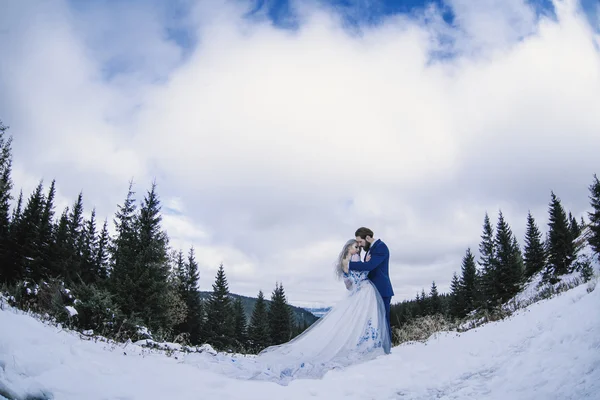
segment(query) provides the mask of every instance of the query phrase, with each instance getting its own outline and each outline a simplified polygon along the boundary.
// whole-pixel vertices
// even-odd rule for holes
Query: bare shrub
[[[417,318],[404,325],[400,328],[396,328],[394,334],[394,344],[396,345],[408,342],[425,342],[433,335],[439,332],[446,331],[451,331],[455,330],[455,325],[450,321],[440,314],[435,314],[437,315]]]

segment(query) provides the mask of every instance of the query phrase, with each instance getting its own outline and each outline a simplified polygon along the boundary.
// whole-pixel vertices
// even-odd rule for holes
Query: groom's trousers
[[[386,317],[388,323],[389,335],[391,341],[392,339],[392,333],[390,319],[390,309],[391,297],[382,297],[383,302],[385,307]]]

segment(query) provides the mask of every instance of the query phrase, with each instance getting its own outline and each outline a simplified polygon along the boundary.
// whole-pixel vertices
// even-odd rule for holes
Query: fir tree
[[[23,199],[23,194],[22,189],[21,189],[15,208],[14,208],[11,220],[11,229],[15,230],[14,229],[14,227],[18,225],[19,222],[22,217]]]
[[[52,264],[53,228],[54,210],[54,200],[56,191],[55,186],[55,180],[53,180],[45,200],[40,226],[39,237],[38,241],[39,245],[38,250],[38,258],[40,263],[39,267],[41,276],[50,277],[56,277],[53,275]]]
[[[442,303],[435,281],[433,281],[432,284],[429,295],[429,314],[434,315],[443,313]]]
[[[496,253],[495,258],[497,265],[497,279],[494,286],[495,290],[493,294],[492,300],[496,302],[504,303],[517,293],[520,288],[521,273],[521,266],[520,251],[512,232],[501,211],[500,210],[497,225],[496,236],[494,244]]]
[[[109,276],[109,252],[110,238],[108,230],[108,221],[105,219],[102,230],[99,237],[97,245],[96,250],[94,261],[95,268],[98,272],[98,277],[102,282],[106,282]]]
[[[464,316],[475,309],[478,296],[477,289],[477,270],[474,257],[470,249],[468,247],[462,261],[461,272],[460,285],[464,307],[464,308],[460,315]]]
[[[135,276],[133,268],[135,262],[137,247],[137,232],[134,225],[136,216],[136,208],[133,189],[133,182],[130,182],[127,195],[123,205],[119,206],[114,221],[116,232],[116,236],[112,246],[110,247],[111,259],[111,276],[110,278],[112,291],[115,295],[115,300],[123,312],[127,316],[132,316],[135,300],[132,290],[135,284]]]
[[[246,345],[247,335],[247,324],[246,317],[241,299],[238,297],[234,303],[233,309],[235,322],[234,323],[234,337],[244,349]]]
[[[414,311],[413,303],[409,302],[406,302],[403,310],[401,314],[401,318],[403,322],[403,323],[407,323],[413,320],[415,316],[413,309]]]
[[[479,303],[478,306],[483,306],[489,309],[493,306],[493,302],[495,290],[495,284],[497,277],[495,254],[494,235],[493,229],[488,214],[485,213],[483,231],[479,248],[480,257],[479,264],[481,268],[480,278],[478,285],[480,293]]]
[[[137,231],[138,239],[131,280],[134,284],[130,289],[134,294],[133,303],[126,305],[132,310],[152,329],[170,329],[169,322],[171,320],[168,299],[168,278],[169,274],[168,253],[168,237],[161,227],[160,202],[156,190],[156,185],[154,182],[144,198],[134,225]]]
[[[195,259],[195,254],[193,246],[189,251],[187,261],[185,265],[185,301],[188,311],[185,323],[186,323],[186,330],[190,335],[190,342],[193,344],[200,344],[202,340],[202,331],[203,313],[204,315],[199,289],[199,280],[198,265]]]
[[[413,301],[414,306],[413,309],[414,312],[412,316],[414,317],[412,318],[417,318],[421,316],[422,316],[422,309],[421,300],[419,292],[417,292]]]
[[[225,349],[232,346],[234,333],[234,324],[232,304],[230,299],[228,285],[224,270],[222,263],[218,270],[213,286],[213,290],[208,300],[207,307],[207,316],[206,327],[207,341],[219,349]]]
[[[16,231],[17,256],[14,260],[21,265],[22,272],[22,276],[36,281],[40,281],[43,272],[40,267],[39,251],[40,247],[39,242],[40,232],[44,203],[43,187],[41,181],[30,197],[24,210]]]
[[[529,211],[527,219],[527,226],[525,238],[524,257],[525,277],[528,278],[541,271],[545,268],[546,262],[546,252],[542,240],[542,234],[537,226],[533,217]]]
[[[600,182],[597,176],[594,174],[594,182],[589,186],[590,196],[589,196],[592,209],[588,214],[589,218],[590,218],[589,227],[591,234],[588,240],[589,244],[596,254],[599,262],[600,260]]]
[[[418,316],[424,316],[428,315],[429,305],[429,299],[428,299],[426,294],[424,288],[422,288],[417,305],[418,305],[419,312]]]
[[[270,339],[268,315],[267,304],[264,298],[263,292],[259,291],[253,311],[248,329],[249,343],[253,351],[257,352],[267,347],[271,344]]]
[[[450,307],[450,315],[456,318],[461,318],[465,316],[464,311],[466,308],[462,286],[456,272],[454,272],[450,287],[451,288]]]
[[[23,270],[20,261],[20,246],[18,242],[20,234],[19,232],[21,228],[22,214],[23,194],[21,190],[11,218],[9,229],[8,241],[5,255],[6,259],[2,266],[2,273],[4,281],[10,284],[14,283],[23,277]]]
[[[549,208],[549,213],[550,217],[549,224],[548,249],[548,264],[545,273],[545,279],[554,284],[557,280],[558,276],[572,272],[571,268],[575,258],[575,250],[572,233],[567,216],[562,206],[559,198],[552,192],[551,195],[552,199]]]
[[[0,121],[0,282],[12,280],[10,268],[11,262],[10,216],[10,203],[12,199],[11,193],[13,186],[11,175],[12,171],[12,153],[11,146],[12,138],[5,138],[5,133],[8,128]]]
[[[88,284],[97,283],[100,279],[100,272],[97,268],[96,259],[98,243],[96,232],[96,228],[95,209],[93,209],[89,220],[85,221],[82,236],[82,243],[81,266],[80,268],[82,281]]]
[[[513,265],[513,277],[515,281],[520,287],[524,280],[524,269],[525,271],[523,254],[520,246],[515,235],[513,235],[513,253],[515,261]]]
[[[178,288],[178,289],[182,296],[185,296],[187,291],[187,273],[183,251],[179,250],[175,255],[174,266],[173,271],[174,269],[174,278],[175,284]]]
[[[269,327],[272,344],[276,345],[284,343],[290,340],[291,334],[291,319],[290,310],[286,298],[282,284],[276,284],[276,287],[272,293],[269,311]]]
[[[573,216],[571,212],[569,212],[568,217],[569,224],[569,228],[571,232],[572,239],[574,240],[578,238],[580,236],[582,227],[580,227],[577,221]]]
[[[72,248],[69,233],[69,222],[68,217],[69,209],[67,206],[62,213],[56,225],[53,229],[53,237],[51,247],[51,260],[50,264],[51,276],[58,278],[65,278],[72,252]]]
[[[173,265],[170,270],[169,283],[176,292],[178,297],[185,300],[187,297],[187,274],[183,252],[184,251],[180,250],[172,254],[172,261]],[[187,333],[189,336],[189,329],[185,320],[174,327],[174,333],[176,334]]]
[[[82,274],[81,267],[83,263],[84,235],[83,212],[83,194],[80,192],[77,199],[74,204],[69,215],[68,236],[69,256],[67,260],[67,267],[65,271],[65,280],[70,283],[75,282]]]

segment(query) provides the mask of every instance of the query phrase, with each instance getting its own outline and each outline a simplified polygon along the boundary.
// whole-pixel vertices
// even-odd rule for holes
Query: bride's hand
[[[370,261],[371,258],[370,254],[366,256],[365,260],[366,262]]]

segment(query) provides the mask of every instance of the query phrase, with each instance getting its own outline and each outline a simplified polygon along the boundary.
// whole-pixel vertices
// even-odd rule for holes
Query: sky
[[[588,188],[599,169],[597,154],[600,143],[600,7],[596,2],[495,0],[430,2],[336,1],[100,1],[63,0],[23,2],[0,0],[0,117],[13,136],[15,196],[22,189],[27,197],[41,179],[46,186],[56,178],[58,214],[82,192],[87,213],[94,207],[99,218],[111,221],[132,180],[139,201],[155,180],[163,208],[163,225],[175,250],[194,246],[201,271],[200,290],[210,290],[219,264],[223,262],[232,293],[254,296],[261,290],[268,294],[282,281],[290,303],[306,306],[331,306],[342,296],[345,286],[334,279],[333,264],[342,246],[361,225],[371,228],[391,249],[390,277],[396,294],[392,302],[409,299],[433,281],[445,292],[468,247],[476,253],[486,211],[494,224],[500,209],[522,244],[528,210],[545,232],[551,190],[578,219],[589,209]]]

